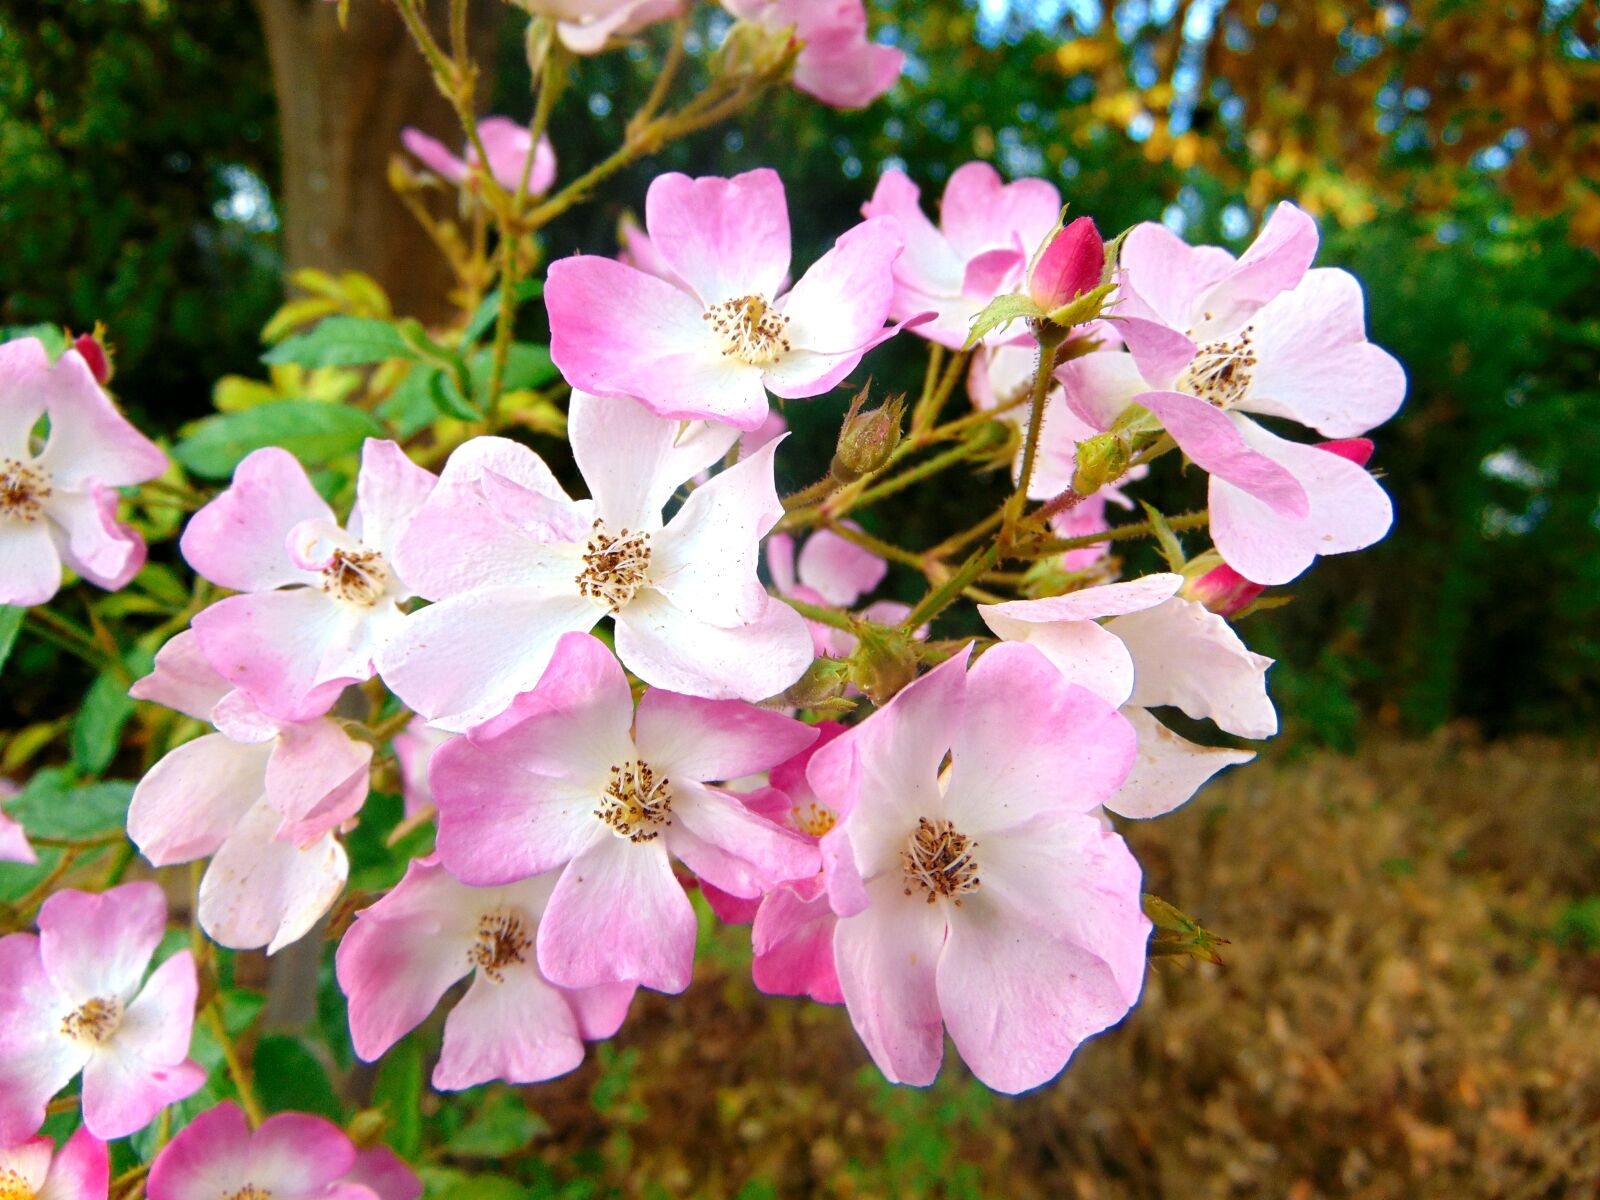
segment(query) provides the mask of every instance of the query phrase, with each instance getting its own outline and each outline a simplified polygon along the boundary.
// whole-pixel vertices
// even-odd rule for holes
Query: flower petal
[[[231,486],[192,516],[179,542],[184,558],[198,573],[219,586],[245,592],[264,591],[291,583],[317,583],[317,577],[293,564],[285,547],[292,529],[305,520],[335,521],[332,511],[313,488],[303,468],[290,452],[274,446],[252,451],[236,468]]]
[[[128,813],[128,835],[152,865],[161,866],[190,861],[215,853],[246,811],[265,793],[266,771],[272,747],[237,743],[217,732],[184,744],[164,756],[136,785]]]
[[[790,717],[738,701],[715,701],[654,689],[646,691],[637,708],[635,737],[640,757],[671,778],[701,782],[731,780],[761,772],[806,749],[817,737],[816,729]]]
[[[1142,819],[1164,815],[1185,803],[1215,774],[1226,767],[1250,761],[1256,756],[1250,751],[1199,746],[1173,732],[1142,708],[1129,707],[1122,710],[1139,735],[1139,753],[1124,785],[1107,804],[1108,809],[1125,817]]]
[[[124,1002],[132,997],[166,928],[167,904],[159,886],[150,882],[136,882],[96,894],[66,888],[51,895],[39,909],[40,951],[45,970],[59,990],[72,998],[110,997]]]
[[[38,461],[59,488],[78,489],[90,481],[115,488],[140,483],[161,476],[168,468],[167,456],[124,417],[96,381],[90,367],[79,352],[70,348],[60,356],[43,385],[50,419],[49,439]]]
[[[214,856],[201,882],[198,910],[201,926],[212,939],[233,950],[266,947],[269,954],[303,937],[341,894],[349,868],[344,849],[331,834],[303,847],[275,836],[282,817],[272,805],[263,801],[251,807]]]
[[[754,898],[783,882],[816,876],[821,863],[814,843],[755,814],[737,798],[714,789],[691,784],[676,784],[673,790],[673,824],[664,832],[668,849],[693,871],[732,896]]]
[[[805,899],[790,886],[769,891],[758,909],[752,930],[753,980],[758,989],[770,995],[806,996],[820,1003],[839,1004],[844,999],[834,961],[833,944],[836,919],[825,892]]]
[[[283,721],[301,721],[316,718],[328,711],[348,684],[370,677],[370,660],[364,672],[327,680],[322,679],[324,659],[349,656],[341,651],[358,638],[363,622],[362,613],[313,586],[226,597],[196,614],[191,624],[205,657],[231,685],[243,689],[263,711]]]
[[[110,1176],[108,1146],[82,1126],[73,1134],[49,1166],[49,1178],[35,1185],[37,1200],[105,1200],[108,1194]],[[45,1158],[49,1156],[48,1145],[46,1140]]]
[[[48,524],[43,521],[8,521],[0,525],[0,604],[22,608],[43,604],[49,601],[60,588],[62,575],[60,558]]]
[[[458,1090],[498,1079],[517,1084],[541,1082],[567,1073],[581,1064],[586,1049],[566,993],[545,981],[532,961],[508,967],[499,982],[479,972],[467,992],[446,1018],[441,1056],[431,1079],[435,1089]]]
[[[393,441],[368,438],[363,446],[361,466],[357,481],[357,497],[348,525],[351,535],[387,557],[391,555],[405,529],[430,496],[439,481],[437,476],[412,462],[403,449]]]
[[[876,588],[887,574],[888,564],[883,558],[828,529],[819,529],[808,538],[798,557],[799,579],[819,593],[829,605],[848,606]]]
[[[1141,394],[1137,400],[1157,416],[1185,454],[1201,468],[1259,500],[1277,514],[1293,519],[1305,518],[1310,505],[1303,487],[1294,474],[1249,444],[1240,427],[1245,418],[1232,418],[1199,398],[1180,392],[1150,392]]]
[[[723,301],[754,294],[771,300],[789,270],[790,230],[784,186],[777,172],[764,167],[729,178],[707,177],[693,178],[677,173],[658,174],[649,187],[646,200],[646,227],[656,248],[674,272],[693,289],[706,308]]]

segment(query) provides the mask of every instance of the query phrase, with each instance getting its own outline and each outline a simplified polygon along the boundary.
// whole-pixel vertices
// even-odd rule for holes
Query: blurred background
[[[792,93],[652,159],[549,231],[547,253],[614,252],[617,224],[660,169],[720,174],[768,163],[785,176],[801,266],[853,221],[882,169],[906,169],[931,205],[953,167],[983,157],[1009,176],[1042,175],[1108,234],[1145,219],[1239,251],[1273,202],[1292,197],[1321,220],[1324,265],[1346,265],[1366,283],[1371,337],[1400,357],[1411,383],[1402,416],[1374,435],[1398,524],[1373,552],[1322,561],[1285,592],[1294,602],[1243,624],[1246,641],[1279,659],[1270,680],[1287,728],[1262,761],[1219,781],[1174,818],[1129,833],[1161,893],[1229,940],[1221,965],[1157,965],[1143,1006],[1086,1049],[1060,1082],[1018,1102],[988,1095],[955,1066],[926,1094],[876,1083],[840,1012],[756,996],[742,960],[743,931],[709,931],[701,976],[685,1002],[649,998],[620,1036],[572,1078],[533,1091],[489,1090],[450,1156],[520,1160],[515,1196],[1586,1196],[1600,1193],[1600,264],[1600,8],[1588,0],[1267,0],[869,0],[875,36],[908,52],[908,72],[890,95],[861,113],[835,113]],[[165,435],[207,412],[219,378],[262,375],[260,333],[296,267],[363,270],[388,290],[399,313],[441,320],[447,273],[388,188],[385,168],[406,123],[460,141],[402,31],[379,0],[354,0],[347,36],[319,0],[0,0],[0,325],[105,323],[116,350],[116,391],[144,428]],[[605,153],[648,90],[660,36],[583,63],[551,129],[567,178]],[[525,119],[532,105],[517,22],[479,0],[486,109]],[[896,541],[925,546],[1001,480],[914,491],[896,513]],[[0,726],[34,720],[84,685],[17,651]],[[830,453],[842,403],[791,406],[794,486],[814,479]],[[881,380],[916,381],[917,348],[902,337],[869,363]],[[701,71],[729,22],[702,5],[691,44]],[[1152,499],[1170,512],[1200,495],[1193,478]]]

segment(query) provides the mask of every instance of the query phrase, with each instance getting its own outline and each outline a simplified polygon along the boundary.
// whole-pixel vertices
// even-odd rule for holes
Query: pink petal
[[[765,167],[726,179],[715,177],[692,178],[674,173],[659,175],[651,182],[646,201],[646,225],[656,249],[678,277],[688,283],[706,309],[728,299],[754,294],[771,300],[789,270],[790,230],[783,184],[777,173]]]
[[[282,834],[302,844],[326,833],[353,817],[365,801],[373,747],[350,736],[337,721],[326,719],[286,726],[273,749],[266,773],[266,796],[284,819]]]
[[[24,827],[16,821],[0,811],[0,862],[12,862],[30,864],[37,863],[37,857],[28,841]]]
[[[1149,389],[1132,355],[1118,351],[1098,351],[1067,362],[1057,369],[1056,378],[1062,385],[1067,404],[1073,413],[1095,430],[1108,430],[1137,397]]]
[[[1197,603],[1175,596],[1153,609],[1114,618],[1104,628],[1127,644],[1138,673],[1129,702],[1141,708],[1173,705],[1195,719],[1211,718],[1223,729],[1242,737],[1268,738],[1278,731],[1277,715],[1266,692],[1265,675],[1273,660],[1250,652],[1226,620]]]
[[[636,844],[619,837],[607,837],[578,856],[563,870],[539,928],[537,943],[539,967],[545,977],[565,987],[582,988],[629,981],[664,992],[677,993],[687,988],[692,972],[696,932],[694,910],[672,871],[665,846],[657,843]]]
[[[903,896],[898,878],[884,877],[869,886],[871,905],[859,915],[839,920],[834,935],[834,956],[842,995],[857,1033],[876,1064],[890,1082],[926,1086],[937,1076],[943,1053],[943,1022],[936,990],[936,970],[945,942],[946,924],[943,906]]]
[[[218,601],[195,616],[191,624],[204,656],[232,686],[243,689],[264,712],[283,721],[306,721],[320,716],[330,709],[346,686],[371,676],[371,661],[361,664],[351,661],[350,646],[362,644],[363,614],[315,587],[296,588],[234,596]],[[330,679],[324,678],[323,663],[330,659],[341,662],[351,673]]]
[[[139,1059],[153,1068],[171,1067],[183,1063],[189,1052],[198,994],[198,976],[191,952],[186,949],[169,956],[154,972],[128,1007],[112,1041],[101,1052]]]
[[[800,553],[797,565],[800,579],[823,596],[827,604],[848,606],[876,588],[887,574],[887,561],[826,528],[811,534]]]
[[[1001,293],[1014,290],[1013,286],[1027,265],[1026,255],[1019,249],[1007,247],[984,251],[966,262],[961,290],[962,296],[974,302],[980,309]]]
[[[115,488],[129,486],[159,477],[169,468],[166,455],[122,416],[95,378],[79,351],[68,349],[60,357],[46,379],[37,384],[45,393],[50,422],[49,439],[37,462],[50,473],[55,486],[70,490],[82,489],[90,481]]]
[[[548,136],[542,136],[533,154],[533,165],[530,170],[527,165],[531,140],[527,126],[499,115],[480,120],[478,127],[479,136],[487,153],[490,172],[503,190],[514,193],[522,186],[524,171],[528,173],[527,195],[538,196],[546,192],[555,180],[557,167],[555,153]]]
[[[1168,571],[1035,600],[1013,601],[979,606],[980,613],[1002,637],[1013,637],[1011,633],[1001,631],[989,618],[1000,618],[1007,626],[1048,624],[1065,621],[1082,622],[1142,611],[1157,606],[1175,594],[1183,582],[1182,577]]]
[[[1159,322],[1179,332],[1191,330],[1195,324],[1197,299],[1235,266],[1234,256],[1217,246],[1192,246],[1159,222],[1145,222],[1134,227],[1123,241],[1120,252],[1122,291],[1119,313]]]
[[[479,972],[462,1000],[452,1010],[446,1020],[442,1053],[432,1078],[435,1089],[458,1090],[498,1079],[513,1083],[535,1083],[558,1077],[578,1067],[584,1056],[584,1044],[566,994],[543,980],[532,961],[507,968],[500,983]]]
[[[1029,293],[1036,303],[1049,312],[1098,287],[1105,262],[1105,246],[1091,217],[1079,217],[1063,226],[1047,243],[1034,262],[1028,280]]]
[[[314,490],[301,465],[290,453],[274,446],[253,451],[237,467],[230,487],[191,518],[180,540],[180,549],[191,567],[216,585],[239,591],[264,591],[291,583],[318,583],[317,577],[294,566],[285,548],[290,531],[304,520],[335,521],[331,510]]]
[[[791,594],[797,585],[795,566],[795,543],[792,534],[771,534],[766,541],[766,567],[772,582],[774,591],[781,595]]]
[[[608,259],[591,256],[576,256],[554,261],[548,271],[545,300],[551,323],[551,357],[571,386],[597,395],[634,396],[657,415],[682,419],[714,418],[747,430],[757,427],[769,411],[760,369],[724,356],[704,317],[705,306],[675,285]]]
[[[1123,642],[1093,620],[1064,620],[1053,622],[1036,622],[1007,617],[995,611],[1015,605],[1038,604],[1047,601],[1013,601],[1003,605],[979,606],[981,614],[992,629],[1007,642],[1024,643],[1038,650],[1066,681],[1079,685],[1116,707],[1126,702],[1134,686],[1135,671],[1133,658]],[[1068,597],[1049,597],[1054,601]]]
[[[1249,761],[1255,757],[1253,753],[1226,748],[1202,747],[1177,735],[1143,709],[1131,706],[1123,711],[1138,733],[1140,750],[1125,784],[1107,804],[1109,810],[1125,817],[1141,819],[1165,815],[1189,800],[1206,781],[1225,767]]]
[[[51,365],[43,342],[35,337],[16,338],[0,345],[0,405],[0,458],[31,458],[31,433],[45,411]]]
[[[660,528],[662,510],[683,483],[723,459],[739,435],[737,429],[710,421],[689,426],[657,416],[629,397],[599,398],[580,391],[570,397],[568,416],[568,436],[579,468],[595,499],[596,513],[615,535],[622,529],[652,531]]]
[[[20,1182],[29,1200],[44,1186],[47,1175],[51,1169],[55,1143],[50,1137],[41,1135],[14,1144],[0,1145],[0,1179],[13,1186]]]
[[[353,1167],[341,1180],[341,1184],[365,1187],[380,1200],[421,1200],[424,1186],[416,1173],[389,1148],[380,1144],[366,1149],[359,1150]]]
[[[1201,468],[1261,501],[1274,512],[1293,520],[1307,515],[1309,502],[1300,481],[1286,468],[1248,444],[1237,421],[1199,398],[1179,392],[1147,392],[1137,400],[1157,416],[1185,454]]]
[[[282,1113],[267,1119],[253,1135],[249,1150],[248,1181],[272,1195],[322,1197],[321,1189],[344,1177],[355,1164],[355,1149],[346,1135],[332,1123],[320,1118],[298,1113]]]
[[[1199,347],[1192,337],[1161,324],[1131,316],[1117,318],[1115,325],[1140,373],[1151,387],[1173,388],[1180,374],[1192,361]]]
[[[151,864],[159,867],[189,861],[215,853],[246,811],[265,793],[265,779],[271,748],[265,745],[242,745],[217,732],[183,744],[163,757],[136,785],[128,813],[128,835]]]
[[[47,1102],[82,1069],[89,1052],[58,1032],[64,1009],[69,1012],[72,999],[60,996],[46,973],[39,953],[39,938],[19,933],[0,938],[0,1145],[12,1145],[36,1134],[45,1119]]]
[[[40,1188],[36,1183],[37,1200],[107,1200],[110,1176],[108,1148],[104,1142],[96,1138],[84,1127],[80,1127],[69,1139],[50,1165],[48,1178]],[[48,1139],[44,1156],[48,1159]]]
[[[459,183],[466,176],[467,164],[453,153],[440,141],[413,127],[406,127],[400,135],[404,147],[426,167],[448,182]]]
[[[798,680],[813,660],[811,636],[803,619],[790,606],[773,600],[755,621],[729,629],[701,621],[678,608],[659,593],[645,591],[616,618],[615,635],[617,655],[629,669],[654,687],[714,699],[742,699],[754,702],[778,695]]]
[[[229,685],[208,663],[192,630],[184,630],[172,638],[156,653],[152,672],[134,683],[129,690],[130,697],[160,704],[202,721],[210,721],[212,708],[230,691]]]
[[[1257,363],[1248,393],[1238,406],[1247,411],[1290,418],[1335,438],[1354,437],[1391,418],[1400,408],[1406,389],[1405,371],[1391,355],[1366,341],[1363,298],[1360,284],[1344,270],[1321,269],[1308,272],[1299,286],[1278,296],[1259,312],[1252,325]]]
[[[331,834],[303,847],[275,838],[281,816],[272,805],[263,801],[252,806],[213,857],[200,886],[198,909],[200,924],[209,936],[230,949],[266,948],[269,954],[299,939],[316,923],[343,891],[349,864],[343,848]]]
[[[703,879],[698,879],[700,890],[708,906],[719,921],[729,925],[747,925],[753,922],[761,903],[760,897],[740,897],[724,891]]]
[[[1135,732],[1107,701],[1065,680],[1040,652],[1026,645],[1002,644],[987,651],[968,674],[964,712],[951,752],[953,765],[943,807],[958,829],[983,841],[988,831],[1003,831],[1042,815],[1092,811],[1103,804],[1124,781],[1136,751]]]
[[[61,583],[61,562],[47,523],[43,521],[21,522],[8,521],[0,527],[0,604],[18,607],[29,607],[46,603],[57,593]]]
[[[361,467],[357,482],[357,498],[349,523],[350,535],[386,556],[390,556],[411,520],[430,497],[438,481],[438,476],[412,462],[401,447],[392,441],[369,438],[363,445]]]
[[[819,853],[810,841],[755,814],[738,799],[720,791],[692,784],[674,783],[673,825],[664,832],[668,849],[697,875],[733,896],[755,898],[778,884],[817,875],[820,865]]]
[[[642,697],[637,710],[636,741],[640,756],[673,778],[700,781],[724,781],[755,774],[797,754],[816,740],[816,729],[787,716],[738,701],[715,701],[651,689]]]
[[[165,930],[167,907],[163,893],[155,883],[139,881],[96,894],[66,888],[47,897],[38,914],[41,961],[56,988],[67,996],[84,1000],[94,997],[107,997],[125,1001],[133,995]]]
[[[956,253],[943,233],[937,229],[921,210],[918,187],[902,171],[890,170],[880,176],[872,197],[862,210],[865,217],[889,216],[898,220],[905,243],[904,252],[894,263],[896,281],[921,293],[932,295],[959,296],[962,289],[964,262]],[[903,310],[900,315],[910,315],[921,308],[914,307]]]
[[[111,591],[119,590],[144,566],[147,550],[142,538],[132,528],[118,523],[116,519],[119,496],[114,489],[96,483],[86,492],[59,492],[45,503],[45,511],[61,532],[58,542],[59,555],[67,565],[97,585]]]
[[[1059,219],[1062,206],[1056,187],[1039,179],[1026,179],[1004,185],[997,171],[986,162],[970,162],[956,169],[949,178],[940,205],[941,227],[958,254],[967,259],[992,247],[1016,247],[1028,256],[1039,245]]]
[[[614,1035],[625,1019],[637,988],[633,982],[600,985],[592,988],[566,990],[565,994],[577,1018],[581,1034],[586,1041],[604,1040]]]
[[[797,60],[793,80],[795,88],[835,108],[848,109],[862,108],[889,90],[902,73],[905,59],[904,51],[868,41],[863,32],[850,39],[835,39],[833,43],[816,39],[807,39]]]
[[[844,999],[834,962],[833,943],[836,920],[825,892],[806,899],[790,887],[783,887],[768,893],[758,910],[752,932],[753,958],[752,973],[756,987],[767,994],[806,996],[820,1003],[839,1004]]]
[[[1236,328],[1277,295],[1298,285],[1316,255],[1319,238],[1316,223],[1307,213],[1285,200],[1275,207],[1255,239],[1228,274],[1221,278],[1204,296],[1205,319],[1209,329],[1196,328],[1194,335],[1201,341],[1210,340],[1211,333]]]
[[[192,1096],[206,1082],[206,1072],[192,1061],[154,1068],[140,1059],[101,1053],[94,1056],[84,1070],[82,1108],[85,1128],[102,1140],[111,1140],[129,1135],[147,1126],[166,1107]]]

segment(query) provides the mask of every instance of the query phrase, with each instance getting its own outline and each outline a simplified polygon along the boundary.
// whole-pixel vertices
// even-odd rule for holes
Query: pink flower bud
[[[1337,455],[1362,466],[1366,465],[1374,452],[1375,444],[1370,438],[1350,438],[1341,440],[1329,441],[1316,444],[1317,448]]]
[[[72,346],[83,358],[89,367],[97,383],[103,386],[109,382],[111,375],[111,366],[105,349],[94,334],[87,334],[78,335]]]
[[[1265,588],[1245,578],[1226,564],[1222,564],[1196,577],[1187,579],[1181,590],[1181,596],[1202,604],[1216,614],[1226,617],[1235,614],[1252,603],[1261,595]]]
[[[1091,291],[1100,284],[1104,263],[1104,243],[1091,217],[1080,217],[1055,231],[1037,256],[1030,273],[1028,285],[1030,297],[1045,311],[1054,310]]]

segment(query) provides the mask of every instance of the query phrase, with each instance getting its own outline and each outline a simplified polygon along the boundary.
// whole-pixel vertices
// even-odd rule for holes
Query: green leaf
[[[531,343],[514,343],[509,347],[502,386],[504,390],[532,389],[544,386],[555,380],[558,373],[550,357],[548,347]],[[492,368],[492,351],[485,349],[474,355],[471,364],[472,376],[480,402],[484,398]]]
[[[86,784],[76,784],[69,770],[58,767],[38,771],[8,806],[9,814],[22,823],[29,834],[54,838],[79,839],[116,830],[124,825],[134,785],[126,781],[108,781]]]
[[[339,315],[325,318],[307,333],[289,337],[262,355],[262,361],[271,364],[293,364],[308,367],[347,366],[377,363],[395,359],[410,359],[416,357],[394,323],[375,319]]]
[[[501,290],[497,288],[484,298],[463,331],[460,344],[464,347],[471,345],[496,322],[501,301]],[[513,297],[517,305],[527,300],[542,294],[542,280],[528,279],[517,282],[514,288]]]
[[[258,1092],[264,1105],[272,1112],[297,1111],[323,1116],[337,1123],[342,1120],[342,1107],[324,1066],[301,1039],[286,1035],[269,1035],[261,1038],[256,1047],[253,1065]]]
[[[549,1128],[542,1118],[526,1109],[515,1092],[494,1087],[489,1091],[481,1107],[463,1128],[447,1141],[446,1148],[450,1154],[457,1157],[499,1159],[524,1149],[537,1137],[548,1132]]]
[[[987,334],[994,329],[1008,324],[1016,319],[1042,316],[1043,312],[1031,298],[1022,294],[998,296],[973,318],[964,349],[971,349]]]
[[[119,747],[122,729],[134,711],[135,703],[128,693],[128,680],[146,675],[153,665],[152,654],[136,648],[124,657],[125,674],[107,671],[99,675],[86,693],[72,723],[69,740],[72,762],[83,774],[98,775],[110,765]]]
[[[8,341],[31,337],[38,339],[44,344],[49,361],[53,364],[71,344],[61,326],[47,323],[26,326],[18,325],[0,327],[0,341]]]
[[[411,368],[397,386],[377,407],[377,414],[391,426],[400,438],[408,438],[430,425],[439,413],[433,394],[434,382],[442,375],[438,369],[418,363]]]
[[[404,1038],[382,1057],[372,1094],[373,1105],[382,1109],[388,1121],[384,1139],[401,1158],[414,1159],[420,1151],[422,1140],[421,1098],[424,1090],[424,1062],[422,1041],[419,1034],[413,1033]]]
[[[1140,504],[1145,512],[1153,533],[1170,570],[1176,573],[1182,573],[1187,562],[1186,556],[1179,540],[1163,515],[1148,502],[1141,500]]]
[[[511,1178],[500,1175],[471,1175],[453,1168],[424,1166],[421,1173],[426,1187],[425,1194],[431,1200],[529,1200],[529,1194],[522,1184]]]
[[[203,419],[174,449],[174,455],[190,472],[206,478],[227,479],[241,460],[252,451],[267,446],[280,446],[295,455],[304,465],[315,466],[358,449],[367,437],[384,437],[384,429],[374,417],[361,409],[307,400],[289,400]]]
[[[0,672],[2,672],[18,633],[20,630],[27,610],[20,607],[0,606]]]
[[[478,407],[462,395],[454,378],[448,372],[436,371],[430,382],[430,398],[434,407],[440,414],[462,420],[475,421],[483,417]]]

